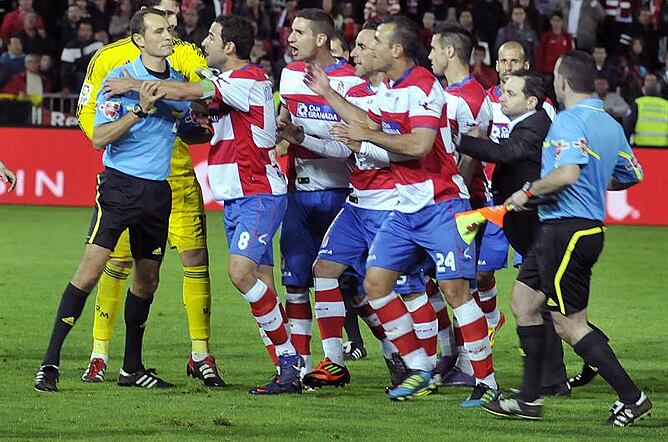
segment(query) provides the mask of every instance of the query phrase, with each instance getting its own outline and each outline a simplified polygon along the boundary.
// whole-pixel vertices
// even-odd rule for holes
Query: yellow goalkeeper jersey
[[[103,47],[95,54],[88,65],[85,79],[79,97],[77,108],[77,117],[80,126],[88,138],[92,140],[94,124],[93,126],[96,109],[96,97],[107,74],[113,69],[130,62],[140,55],[140,51],[132,42],[129,36]],[[193,44],[174,37],[173,54],[168,57],[170,65],[190,81],[201,81],[195,70],[206,66],[206,61],[200,49]],[[171,164],[171,178],[194,176],[194,170],[187,146],[181,139],[177,138],[175,142]]]

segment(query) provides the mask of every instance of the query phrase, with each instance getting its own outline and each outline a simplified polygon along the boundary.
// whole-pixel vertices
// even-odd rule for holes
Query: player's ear
[[[318,33],[316,36],[316,46],[319,47],[324,47],[328,43],[331,47],[331,42],[328,38],[326,34],[322,33]]]
[[[140,49],[144,47],[144,38],[141,34],[137,33],[133,33],[131,37],[132,41],[136,46],[140,48]]]

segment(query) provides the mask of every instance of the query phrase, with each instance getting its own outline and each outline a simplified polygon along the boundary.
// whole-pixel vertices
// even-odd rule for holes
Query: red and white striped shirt
[[[485,90],[480,83],[471,76],[458,83],[451,84],[445,89],[448,106],[447,114],[453,133],[467,133],[471,126],[477,125],[482,132],[489,135],[493,118],[491,104]],[[470,186],[471,200],[477,203],[491,201],[491,194],[489,181],[484,171],[484,164],[480,164],[475,170]]]
[[[334,123],[340,122],[340,118],[326,100],[315,93],[304,82],[305,62],[295,62],[285,67],[282,72],[279,90],[282,104],[289,110],[293,124],[304,127],[304,134],[325,140],[333,139],[329,132]],[[343,188],[348,188],[351,166],[347,159],[326,158],[309,150],[305,147],[292,145],[289,150],[288,181],[290,190],[309,191]],[[338,60],[336,63],[324,69],[330,80],[331,87],[344,97],[351,87],[363,83],[363,80],[355,75],[354,68],[343,60]]]
[[[350,175],[350,184],[352,189],[348,202],[353,205],[366,209],[375,210],[394,210],[399,202],[399,197],[396,189],[394,175],[390,167],[390,163],[370,158],[360,153],[355,153],[356,164]],[[375,98],[376,91],[367,80],[367,82],[353,87],[348,91],[345,98],[353,105],[368,112],[371,105]]]
[[[392,134],[410,134],[414,128],[429,128],[437,131],[433,147],[424,158],[401,161],[391,161],[391,167],[399,197],[399,204],[395,209],[405,213],[414,213],[425,207],[454,198],[468,198],[468,192],[456,164],[456,154],[450,141],[449,145],[444,144],[444,138],[451,138],[446,111],[446,98],[442,87],[435,77],[426,69],[417,66],[410,69],[398,80],[380,88],[368,112],[369,118],[382,126],[383,133]]]
[[[277,165],[275,148],[276,120],[271,81],[264,70],[254,65],[248,65],[243,68],[224,72],[212,80],[215,87],[214,99],[222,108],[222,113],[219,117],[213,116],[212,120],[214,131],[208,161],[208,174],[210,187],[216,200],[223,201],[259,194],[281,195],[287,192],[286,180]]]

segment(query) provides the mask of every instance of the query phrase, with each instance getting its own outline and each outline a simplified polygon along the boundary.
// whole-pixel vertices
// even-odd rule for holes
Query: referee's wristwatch
[[[521,189],[524,194],[527,198],[531,198],[533,195],[532,191],[531,193],[532,182],[529,181],[525,182],[525,183]]]
[[[135,104],[133,108],[132,107],[132,112],[140,118],[144,118],[147,117],[148,113],[143,110],[140,104]]]

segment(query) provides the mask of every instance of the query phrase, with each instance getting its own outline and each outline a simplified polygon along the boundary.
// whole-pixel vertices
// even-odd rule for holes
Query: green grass
[[[212,347],[230,387],[220,391],[209,391],[185,376],[184,367],[190,348],[181,300],[181,270],[176,254],[168,254],[161,273],[162,279],[146,333],[144,361],[178,387],[170,391],[121,390],[114,382],[121,362],[124,334],[121,320],[112,344],[108,382],[101,385],[83,384],[79,379],[90,351],[93,301],[89,301],[80,321],[70,335],[63,350],[59,394],[39,394],[32,389],[32,377],[43,355],[60,295],[79,261],[91,211],[82,209],[0,206],[0,292],[3,302],[0,311],[0,370],[0,439],[129,440],[321,440],[502,440],[601,439],[666,440],[668,436],[668,351],[668,328],[666,324],[666,249],[668,228],[609,227],[606,246],[594,273],[591,319],[611,336],[611,344],[629,372],[654,402],[654,416],[635,427],[623,430],[602,427],[615,394],[600,378],[570,399],[548,399],[543,422],[506,421],[488,415],[480,410],[465,410],[456,406],[469,392],[461,389],[442,389],[440,394],[408,403],[392,403],[382,394],[387,375],[374,338],[364,331],[370,358],[349,364],[354,383],[344,389],[327,389],[299,396],[275,397],[249,397],[247,388],[266,381],[273,372],[245,302],[229,283],[226,274],[226,249],[220,214],[209,214],[209,237],[213,290]],[[516,334],[508,305],[508,295],[515,272],[508,269],[498,274],[500,303],[510,320],[498,339],[494,359],[501,387],[518,386],[521,373]],[[565,352],[570,373],[580,369],[579,361],[569,348]],[[314,360],[322,356],[318,338],[313,336]]]

